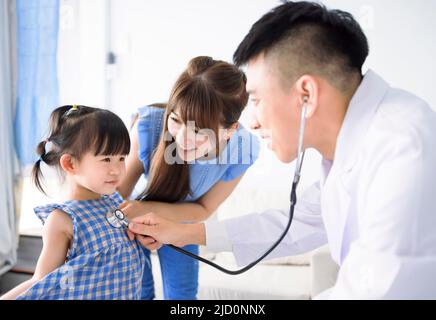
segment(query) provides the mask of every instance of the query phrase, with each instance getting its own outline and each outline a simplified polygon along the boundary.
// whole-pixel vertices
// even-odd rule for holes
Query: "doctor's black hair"
[[[108,110],[79,105],[67,105],[56,108],[51,114],[50,120],[48,137],[37,145],[36,151],[39,157],[33,167],[32,174],[32,179],[36,186],[41,192],[45,193],[42,183],[41,161],[50,166],[60,168],[60,159],[63,154],[69,154],[76,159],[80,161],[87,152],[92,152],[95,156],[100,155],[127,155],[130,151],[130,139],[128,130],[121,119],[115,114]]]
[[[335,64],[335,68],[330,68],[330,78],[339,76],[335,73],[340,72],[342,77],[342,83],[346,82],[346,74],[361,72],[362,67],[369,53],[369,48],[367,39],[359,24],[350,13],[339,10],[330,10],[320,3],[302,1],[302,2],[283,1],[284,3],[274,8],[259,19],[252,27],[238,47],[234,54],[233,59],[236,65],[240,66],[245,64],[262,53],[266,56],[272,51],[280,51],[279,55],[293,54],[293,57],[286,56],[287,61],[279,68],[287,67],[294,62],[294,66],[302,72],[310,72],[311,70],[306,70],[304,64],[313,64],[312,70],[318,70],[321,72],[330,65]],[[289,58],[294,61],[289,62]]]

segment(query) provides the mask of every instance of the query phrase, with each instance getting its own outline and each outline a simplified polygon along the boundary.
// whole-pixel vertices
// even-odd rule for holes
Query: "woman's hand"
[[[161,217],[151,212],[142,216],[135,218],[130,221],[128,230],[129,238],[134,234],[142,245],[147,248],[159,246],[162,244],[172,244],[180,247],[189,244],[196,244],[205,245],[205,231],[204,224],[183,224],[174,222]]]
[[[130,220],[143,215],[149,212],[153,211],[151,207],[146,201],[130,200],[126,200],[120,204],[119,209],[124,213],[126,217]]]

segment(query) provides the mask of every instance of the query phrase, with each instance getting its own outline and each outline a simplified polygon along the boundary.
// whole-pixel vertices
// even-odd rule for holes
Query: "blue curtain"
[[[17,260],[16,250],[17,246],[17,225],[15,199],[14,184],[18,170],[13,145],[13,139],[14,81],[15,57],[14,53],[15,25],[14,13],[15,3],[11,0],[6,1],[0,0],[0,105],[0,174],[1,178],[0,189],[0,275],[11,269],[15,264]]]
[[[37,144],[47,132],[47,125],[50,114],[58,102],[57,57],[56,59],[58,41],[59,19],[59,0],[17,0],[17,43],[18,65],[17,93],[15,121],[15,139],[17,154],[22,166],[33,164],[36,159],[35,148]]]

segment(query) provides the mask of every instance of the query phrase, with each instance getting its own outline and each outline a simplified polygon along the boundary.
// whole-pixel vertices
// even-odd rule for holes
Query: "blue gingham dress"
[[[34,210],[37,216],[44,222],[53,210],[60,209],[69,215],[73,222],[73,240],[69,249],[66,263],[50,273],[16,299],[47,300],[79,299],[84,300],[107,300],[118,299],[127,300],[140,299],[142,275],[145,261],[145,257],[138,242],[129,240],[123,228],[118,229],[111,226],[106,219],[106,213],[117,208],[124,199],[117,193],[92,200],[71,200],[61,204],[52,204],[36,207]]]

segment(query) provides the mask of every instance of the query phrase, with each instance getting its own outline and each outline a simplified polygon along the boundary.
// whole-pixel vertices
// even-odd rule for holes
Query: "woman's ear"
[[[230,140],[233,135],[237,130],[239,126],[239,122],[234,123],[231,127],[230,127],[226,130],[225,139],[226,140]]]
[[[76,166],[75,164],[75,160],[71,155],[67,154],[63,154],[60,158],[60,163],[61,167],[66,173],[71,174],[75,174],[75,170]]]
[[[300,105],[302,106],[306,101],[307,105],[307,109],[306,118],[312,117],[315,113],[317,109],[319,101],[319,81],[315,77],[308,75],[303,75],[297,80],[296,84],[296,88]]]

